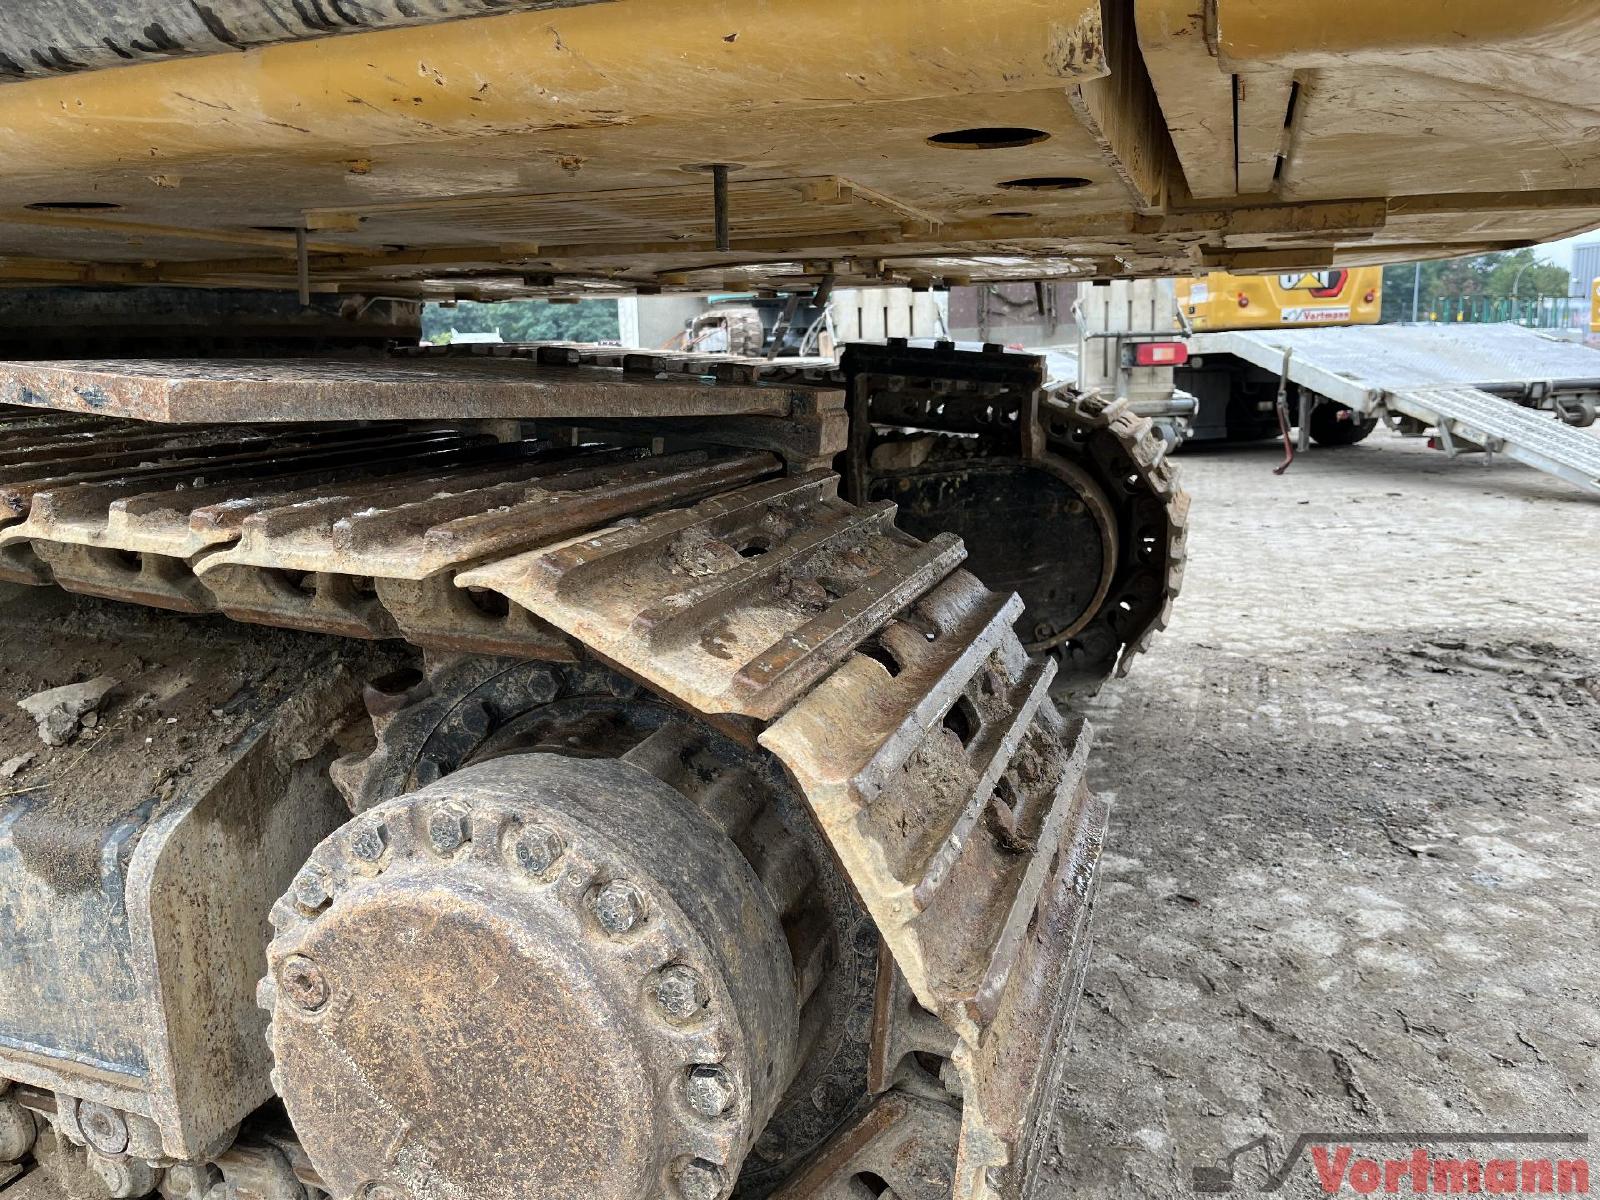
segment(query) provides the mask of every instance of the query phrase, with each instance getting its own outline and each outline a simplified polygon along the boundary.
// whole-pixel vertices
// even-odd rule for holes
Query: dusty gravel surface
[[[1276,1159],[1298,1133],[1316,1131],[1600,1131],[1600,960],[1592,953],[1600,930],[1600,500],[1511,463],[1455,462],[1381,431],[1358,448],[1313,452],[1280,479],[1272,446],[1183,452],[1184,479],[1195,500],[1188,579],[1173,627],[1131,675],[1092,704],[1101,732],[1097,786],[1116,797],[1097,919],[1097,950],[1073,1045],[1069,1091],[1059,1100],[1048,1196],[1135,1198],[1195,1195],[1192,1169],[1264,1134]],[[1321,1195],[1309,1158],[1301,1158],[1278,1196]],[[1235,1194],[1254,1194],[1264,1181],[1261,1152],[1240,1156]]]

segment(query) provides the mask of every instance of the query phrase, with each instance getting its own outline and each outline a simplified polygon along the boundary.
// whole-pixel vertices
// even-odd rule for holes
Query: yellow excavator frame
[[[615,0],[299,40],[218,54],[141,43],[140,61],[92,70],[60,51],[0,88],[0,148],[8,168],[0,209],[0,284],[177,284],[471,300],[530,294],[806,287],[829,277],[841,284],[1328,270],[1429,254],[1478,252],[1561,237],[1593,227],[1600,207],[1600,159],[1593,154],[1592,65],[1600,51],[1600,9],[1587,0],[1306,0],[1290,5],[1241,0]],[[23,0],[17,11],[54,13],[91,67],[97,20],[124,20],[168,0],[142,0],[98,14],[48,0]],[[727,238],[717,237],[712,165],[727,166]]]
[[[1177,281],[1177,304],[1196,332],[1333,325],[1377,324],[1382,310],[1382,268],[1361,268],[1290,272],[1271,275],[1236,275],[1220,271]]]

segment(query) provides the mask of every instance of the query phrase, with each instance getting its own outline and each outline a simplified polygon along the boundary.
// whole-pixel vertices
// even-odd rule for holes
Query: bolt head
[[[676,1182],[678,1191],[683,1200],[719,1200],[724,1191],[724,1175],[719,1166],[705,1159],[694,1159],[685,1163],[679,1171]]]
[[[732,1105],[735,1098],[735,1089],[732,1077],[723,1067],[713,1064],[700,1064],[690,1068],[686,1084],[686,1095],[691,1108],[698,1114],[707,1118],[721,1117]]]
[[[561,837],[553,831],[537,826],[529,826],[519,835],[513,845],[514,856],[520,868],[531,875],[544,876],[552,870],[565,852],[566,847]]]
[[[440,805],[429,814],[427,825],[430,844],[439,854],[449,854],[461,848],[470,838],[467,816],[460,807],[452,805]]]
[[[476,737],[482,737],[488,733],[491,723],[487,708],[481,701],[463,705],[454,715],[461,728]]]
[[[655,978],[654,997],[661,1010],[670,1018],[681,1021],[694,1017],[707,1004],[707,996],[700,975],[692,968],[679,964],[674,964],[663,969]]]
[[[643,921],[646,915],[646,901],[641,891],[633,884],[624,880],[617,880],[603,886],[592,896],[592,907],[597,921],[604,931],[615,938],[628,933]]]
[[[388,846],[389,838],[387,827],[380,822],[361,826],[354,830],[350,837],[349,848],[352,855],[363,862],[374,863],[380,860]]]
[[[322,869],[314,865],[308,865],[296,876],[293,887],[294,899],[303,909],[314,912],[328,904],[331,898],[327,885],[327,879]]]
[[[325,1007],[331,996],[331,987],[321,967],[307,956],[297,954],[286,957],[278,968],[278,993],[293,1007],[306,1012],[316,1012]]]

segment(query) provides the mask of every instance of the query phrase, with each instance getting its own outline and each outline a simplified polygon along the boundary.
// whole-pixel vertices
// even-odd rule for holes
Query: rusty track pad
[[[950,1056],[960,1074],[964,1101],[956,1196],[1016,1196],[1055,1082],[1052,1065],[1070,1027],[1106,810],[1086,790],[1089,728],[1063,719],[1047,698],[1054,665],[1030,660],[1012,630],[1017,608],[960,571],[917,603],[767,730],[760,739],[795,775],[920,1005],[960,1038]],[[879,1061],[878,1086],[892,1084],[896,1063]],[[923,1048],[909,1037],[899,1041],[907,1052]]]

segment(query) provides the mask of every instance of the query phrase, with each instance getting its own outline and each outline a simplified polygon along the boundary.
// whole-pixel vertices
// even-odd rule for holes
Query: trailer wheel
[[[1320,446],[1349,446],[1364,440],[1377,426],[1377,418],[1362,418],[1346,406],[1324,399],[1312,408],[1309,421],[1310,436]]]

